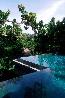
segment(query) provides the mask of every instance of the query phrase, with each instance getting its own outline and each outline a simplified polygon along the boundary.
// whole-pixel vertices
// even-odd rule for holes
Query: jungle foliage
[[[62,21],[58,21],[56,22],[54,17],[52,17],[51,21],[47,24],[43,24],[45,23],[41,20],[38,22],[37,23],[36,17],[36,13],[34,13],[30,12],[30,13],[26,11],[24,6],[21,4],[22,5],[18,5],[19,10],[21,13],[21,17],[22,23],[24,23],[25,27],[24,25],[25,29],[28,29],[30,25],[31,26],[33,31],[34,31],[34,43],[35,41],[34,51],[35,53],[39,52],[37,53],[50,53],[51,52],[52,53],[65,54],[65,19],[64,17]]]
[[[54,16],[48,24],[44,24],[44,23],[41,19],[38,23],[36,17],[36,13],[31,12],[27,12],[24,6],[21,4],[22,5],[18,5],[19,12],[21,13],[21,24],[24,24],[24,27],[26,31],[30,26],[34,32],[34,34],[33,35],[29,34],[26,34],[23,30],[22,32],[21,26],[17,23],[16,19],[13,19],[12,24],[13,25],[8,25],[6,22],[8,21],[8,17],[10,13],[10,11],[9,10],[5,12],[4,12],[0,10],[0,70],[10,70],[14,65],[12,61],[13,59],[23,56],[22,52],[23,50],[23,48],[29,48],[31,50],[31,54],[35,54],[48,53],[52,53],[65,54],[65,19],[64,17],[62,21],[57,21],[56,23]]]

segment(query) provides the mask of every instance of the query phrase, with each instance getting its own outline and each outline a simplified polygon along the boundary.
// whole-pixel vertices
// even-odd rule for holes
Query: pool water
[[[39,71],[41,72],[36,72],[25,75],[12,79],[6,81],[0,82],[0,98],[65,98],[65,56],[56,55],[48,54],[41,54],[43,55],[39,55],[27,57],[21,57],[20,60],[22,59],[33,63],[36,64],[38,64],[38,66],[45,66],[49,68]],[[51,70],[48,70],[49,69]]]
[[[48,54],[43,54],[41,55],[31,56],[27,57],[23,57],[19,58],[30,62],[31,62],[35,64],[38,64],[40,66],[44,66],[50,68],[54,75],[57,76],[57,77],[65,80],[65,56],[58,55]]]

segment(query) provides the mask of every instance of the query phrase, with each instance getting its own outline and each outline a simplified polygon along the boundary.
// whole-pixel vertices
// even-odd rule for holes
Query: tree
[[[6,70],[10,70],[8,69],[13,66],[12,61],[13,59],[18,57],[22,55],[22,50],[23,46],[20,39],[22,38],[20,38],[21,36],[22,30],[20,26],[20,25],[17,24],[16,19],[13,19],[12,25],[13,23],[12,27],[11,25],[7,25],[6,22],[8,17],[10,13],[9,10],[6,12],[4,12],[0,11],[0,63],[1,69],[0,70],[3,69],[2,71],[6,69]]]
[[[7,12],[4,12],[0,10],[0,25],[4,25],[4,24],[6,21],[10,13],[9,9]]]
[[[30,27],[28,26],[31,26],[33,31],[35,32],[36,26],[36,13],[31,13],[33,12],[28,13],[25,9],[25,7],[21,4],[22,5],[18,5],[19,10],[21,13],[22,24],[23,23],[24,23],[24,27],[26,30]]]
[[[56,28],[55,19],[54,16],[48,24],[47,27],[47,33],[48,37],[49,41],[48,39],[48,44],[49,52],[55,52],[55,47],[56,49],[55,45],[56,47]]]
[[[4,27],[3,27],[10,13],[10,11],[9,10],[5,12],[4,12],[0,10],[0,34],[3,34],[4,32]]]
[[[59,21],[56,22],[57,29],[56,27],[57,31],[56,35],[57,39],[57,43],[59,47],[59,49],[58,47],[59,53],[64,54],[65,54],[65,18],[63,18],[63,20],[61,22]]]
[[[46,33],[44,28],[43,21],[42,20],[37,23],[36,20],[36,13],[31,13],[33,12],[28,13],[25,9],[25,7],[21,4],[22,5],[18,5],[19,10],[21,13],[22,24],[23,22],[24,24],[25,29],[26,29],[30,28],[28,27],[31,26],[33,31],[34,31],[34,38],[35,46],[33,47],[35,47],[34,51],[38,51],[39,52],[43,51],[43,49],[45,50],[43,46],[44,46],[45,42],[42,41],[44,40],[40,40],[44,37],[45,32]],[[40,50],[41,48],[42,50]],[[41,37],[42,37],[42,38],[41,39]],[[42,43],[43,43],[43,44],[42,45]]]

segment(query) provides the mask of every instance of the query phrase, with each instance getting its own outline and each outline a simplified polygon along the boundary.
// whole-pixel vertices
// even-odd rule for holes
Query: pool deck
[[[14,61],[13,59],[14,62],[26,67],[27,67],[35,71],[39,71],[41,70],[28,65],[18,61],[16,58]]]

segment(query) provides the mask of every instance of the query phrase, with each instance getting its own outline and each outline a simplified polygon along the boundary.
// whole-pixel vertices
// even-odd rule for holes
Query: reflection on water
[[[47,54],[45,55],[39,55],[27,57],[27,62],[28,61],[32,62],[39,65],[48,67],[48,68],[43,70],[43,71],[31,73],[31,74],[24,75],[17,78],[12,79],[7,81],[1,82],[0,83],[0,98],[65,98],[65,56],[61,56],[53,55],[52,54],[48,55]],[[23,58],[25,61],[26,57]]]
[[[8,92],[12,92],[16,91],[16,88],[17,90],[20,86],[18,83],[20,78],[16,78],[2,82],[0,82],[0,98],[4,95],[8,93]],[[21,76],[21,78],[22,78],[22,77]]]
[[[3,90],[2,89],[1,87],[0,92],[0,98],[3,98],[1,97],[6,98],[65,98],[65,85],[63,84],[59,81],[50,73],[45,70],[43,71],[37,72],[26,75],[25,74],[22,78],[22,76],[14,80],[12,80],[6,81],[1,83],[3,83],[3,87],[4,91],[2,95],[1,94]]]

